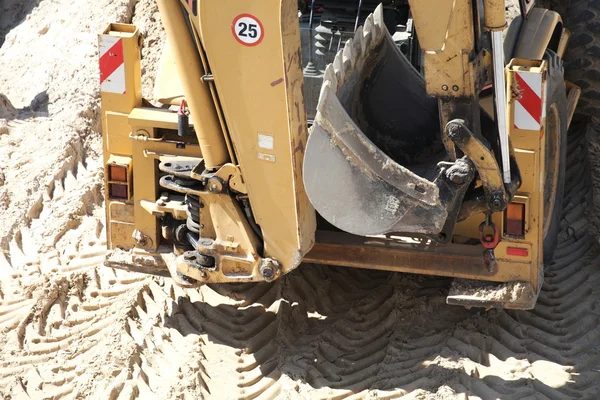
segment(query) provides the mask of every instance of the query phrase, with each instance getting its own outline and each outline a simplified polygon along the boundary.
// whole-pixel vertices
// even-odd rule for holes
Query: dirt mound
[[[146,72],[155,69],[161,46],[159,20],[153,1],[73,2],[42,1],[4,2],[0,9],[0,33],[9,32],[0,51],[0,88],[0,118],[6,120],[6,133],[0,132],[0,335],[0,398],[276,398],[392,398],[405,396],[418,399],[513,398],[599,398],[598,349],[599,258],[598,243],[587,233],[592,188],[587,160],[586,133],[592,141],[591,152],[597,155],[598,125],[575,125],[569,138],[568,186],[555,262],[549,266],[538,305],[534,311],[469,310],[444,304],[451,280],[374,271],[307,265],[271,284],[212,285],[188,291],[174,286],[171,280],[112,270],[101,266],[106,247],[103,222],[101,146],[98,115],[98,83],[96,35],[109,21],[138,22],[147,41],[143,50]],[[25,21],[6,26],[6,9]],[[152,80],[144,82],[144,95],[151,95]],[[592,168],[599,169],[596,156]]]

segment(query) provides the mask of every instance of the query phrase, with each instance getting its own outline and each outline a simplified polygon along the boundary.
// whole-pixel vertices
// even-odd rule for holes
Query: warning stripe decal
[[[187,0],[187,3],[189,8],[195,17],[197,14],[197,0]]]
[[[124,55],[123,50],[123,43],[121,38],[107,35],[100,35],[99,52],[100,58],[99,62],[100,68],[100,77],[101,91],[105,92],[122,94],[126,93],[125,76]]]
[[[515,104],[514,127],[518,129],[533,130],[540,130],[543,115],[542,88],[542,77],[540,73],[524,72],[516,72],[514,75],[518,88],[519,96],[516,100]]]

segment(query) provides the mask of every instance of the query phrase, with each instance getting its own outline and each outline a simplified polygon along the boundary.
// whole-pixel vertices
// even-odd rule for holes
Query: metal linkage
[[[496,226],[491,219],[491,213],[486,213],[486,220],[480,224],[479,229],[480,242],[485,249],[483,255],[484,264],[487,270],[492,273],[497,272],[498,267],[494,251],[500,240],[499,232]],[[491,229],[491,233],[487,233],[486,230],[489,232]]]

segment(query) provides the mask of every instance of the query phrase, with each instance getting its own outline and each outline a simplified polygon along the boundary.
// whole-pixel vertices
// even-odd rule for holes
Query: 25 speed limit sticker
[[[264,30],[261,22],[257,18],[250,14],[240,14],[233,20],[232,27],[232,32],[237,41],[243,45],[248,46],[256,46],[261,42],[264,36]]]

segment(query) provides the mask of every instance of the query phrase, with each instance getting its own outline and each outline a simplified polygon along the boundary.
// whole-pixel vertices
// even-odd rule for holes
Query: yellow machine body
[[[102,120],[104,144],[106,213],[109,254],[107,266],[170,276],[181,286],[190,287],[209,282],[245,282],[275,279],[306,262],[437,275],[481,281],[493,281],[518,290],[516,298],[490,300],[465,292],[450,294],[448,302],[464,305],[530,308],[535,304],[543,273],[544,147],[545,116],[536,130],[516,129],[515,112],[520,95],[517,72],[539,76],[543,92],[548,68],[538,53],[550,45],[558,28],[560,53],[564,53],[568,36],[556,14],[543,13],[525,22],[544,29],[523,29],[536,37],[536,45],[526,48],[523,36],[516,45],[519,58],[512,59],[505,69],[507,84],[506,119],[514,154],[521,176],[520,186],[506,201],[524,205],[524,234],[517,237],[506,234],[506,211],[494,212],[491,218],[499,233],[495,268],[486,268],[482,258],[483,247],[478,243],[484,213],[473,212],[455,225],[452,243],[442,245],[406,234],[357,236],[322,224],[317,227],[317,215],[303,184],[303,164],[309,133],[304,100],[301,41],[297,2],[285,0],[262,1],[210,0],[183,2],[157,0],[168,39],[154,92],[162,107],[152,106],[141,98],[140,35],[133,25],[112,24],[100,35]],[[437,96],[444,126],[453,116],[452,98],[470,98],[484,105],[489,98],[478,94],[492,81],[490,52],[476,48],[472,37],[474,16],[471,0],[450,2],[410,1],[424,56],[424,75],[428,95]],[[486,29],[504,29],[504,2],[487,1]],[[174,111],[184,98],[189,108],[189,135],[178,133],[187,110]],[[191,218],[198,231],[185,247],[189,232],[179,227]],[[343,50],[333,63],[340,68],[354,63]],[[457,151],[446,136],[443,141],[450,154]],[[493,172],[485,179],[502,188]],[[237,30],[239,22],[246,23],[246,37]],[[109,56],[123,57],[120,68]]]

